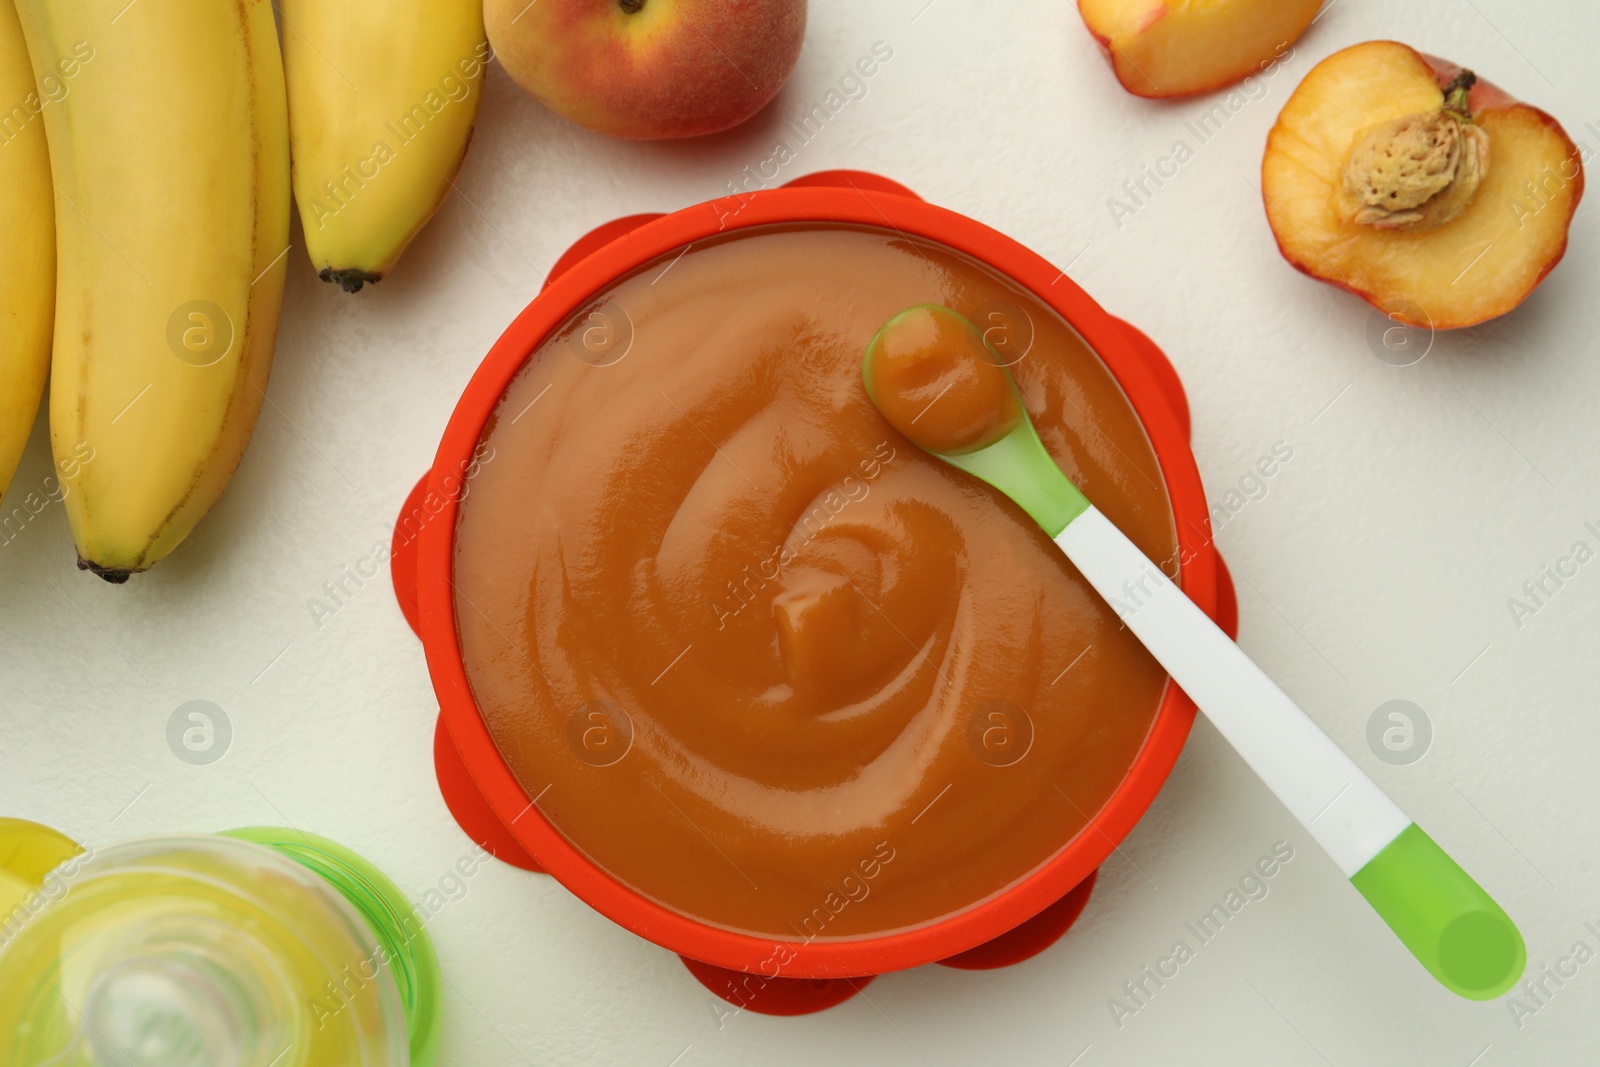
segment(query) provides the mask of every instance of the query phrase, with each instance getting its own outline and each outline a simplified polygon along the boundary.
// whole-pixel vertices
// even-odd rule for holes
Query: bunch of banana
[[[55,280],[55,237],[49,159],[40,111],[47,105],[38,92],[13,0],[0,0],[0,498],[3,498],[30,435],[49,369]]]
[[[271,0],[16,0],[38,84],[89,54],[61,99],[42,109],[56,194],[56,302],[50,414],[52,445],[67,488],[66,507],[81,566],[117,583],[159,561],[187,536],[223,491],[249,439],[264,395],[282,299],[289,224],[289,171],[286,93]]]
[[[479,108],[484,67],[489,57],[480,0],[281,0],[295,194],[312,263],[322,278],[353,292],[382,278],[443,201],[465,155]]]

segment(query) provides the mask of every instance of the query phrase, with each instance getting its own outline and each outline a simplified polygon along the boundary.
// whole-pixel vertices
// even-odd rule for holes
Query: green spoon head
[[[1028,416],[1010,369],[971,321],[949,307],[925,304],[909,308],[890,319],[869,342],[862,360],[863,383],[869,398],[895,429],[922,450],[990,484],[1022,507],[1053,538],[1090,505],[1050,458]],[[953,408],[960,416],[955,431],[941,424],[941,417]]]

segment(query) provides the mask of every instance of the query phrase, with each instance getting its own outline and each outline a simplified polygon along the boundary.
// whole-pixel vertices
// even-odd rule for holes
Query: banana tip
[[[359,292],[365,284],[374,284],[382,280],[382,275],[365,271],[358,268],[348,268],[338,269],[327,267],[320,269],[318,276],[325,282],[337,282],[347,294]]]
[[[134,571],[129,569],[105,568],[84,559],[80,556],[77,563],[79,569],[88,571],[109,583],[119,585],[126,583]]]

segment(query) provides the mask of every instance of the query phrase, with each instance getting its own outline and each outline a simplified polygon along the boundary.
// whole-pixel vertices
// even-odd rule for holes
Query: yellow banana
[[[263,400],[282,300],[289,224],[289,164],[285,89],[271,0],[16,0],[35,70],[40,79],[74,56],[91,55],[62,100],[43,110],[57,200],[57,299],[50,408],[52,446],[67,489],[65,503],[81,566],[117,583],[159,561],[189,534],[222,492],[243,453]]]
[[[48,154],[41,114],[57,87],[69,84],[56,77],[48,83],[46,96],[39,93],[13,0],[0,0],[0,280],[0,430],[0,499],[4,494],[28,441],[49,369],[55,281],[55,237]]]
[[[384,276],[443,201],[462,162],[475,123],[488,53],[480,0],[282,0],[285,70],[289,96],[294,190],[312,263],[321,277],[354,292]]]

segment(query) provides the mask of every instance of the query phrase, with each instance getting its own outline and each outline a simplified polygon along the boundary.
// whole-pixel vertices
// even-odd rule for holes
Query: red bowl
[[[1167,486],[1180,542],[1181,585],[1193,601],[1230,631],[1234,623],[1233,590],[1212,543],[1206,500],[1190,447],[1187,405],[1177,375],[1159,349],[1140,332],[1106,312],[1058,269],[1014,240],[959,214],[927,203],[892,181],[856,172],[831,172],[798,180],[780,188],[722,198],[665,215],[622,218],[589,234],[558,261],[545,287],[502,335],[471,379],[447,426],[432,468],[410,497],[396,530],[392,559],[397,597],[423,642],[441,713],[435,753],[443,791],[463,828],[502,859],[550,874],[598,911],[638,935],[712,968],[691,968],[710,987],[741,1006],[790,1014],[774,995],[761,1007],[717,987],[715,967],[745,973],[765,987],[774,979],[834,979],[870,976],[937,961],[973,968],[996,966],[1030,955],[1060,935],[1087,899],[1087,881],[1140,818],[1166,779],[1188,734],[1196,709],[1180,690],[1169,683],[1150,732],[1130,771],[1093,822],[1030,875],[991,899],[938,922],[882,936],[829,942],[783,942],[717,928],[669,910],[620,883],[588,859],[544,819],[502,758],[472,698],[459,647],[452,591],[452,566],[458,502],[486,421],[517,372],[542,341],[603,290],[647,263],[698,240],[751,227],[813,222],[865,225],[928,239],[964,253],[1021,284],[1075,327],[1120,382],[1148,433]],[[817,997],[832,1004],[838,997],[813,982]]]

